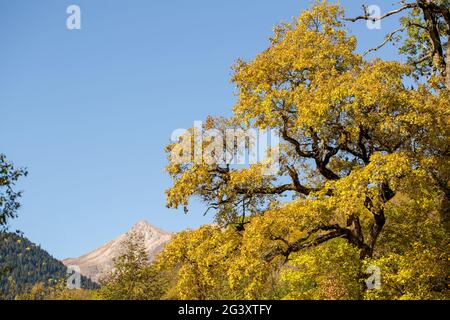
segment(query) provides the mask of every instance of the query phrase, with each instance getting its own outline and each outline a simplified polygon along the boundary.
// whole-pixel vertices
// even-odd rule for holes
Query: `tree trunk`
[[[450,14],[450,10],[444,5],[438,5],[429,0],[417,0],[418,7],[422,10],[427,30],[432,46],[432,62],[436,71],[438,70],[445,78],[445,87],[450,91]],[[447,26],[447,47],[444,52],[444,45],[442,42],[438,24],[439,24],[438,20],[440,15],[443,17]]]
[[[383,209],[381,209],[379,213],[375,214],[374,215],[374,223],[371,228],[368,240],[367,242],[362,249],[360,253],[360,259],[362,260],[366,258],[372,258],[377,239],[384,227],[386,220]]]
[[[449,34],[447,42],[446,55],[445,59],[446,67],[446,74],[445,85],[448,91],[449,89],[450,91],[450,25],[448,26],[449,30]]]

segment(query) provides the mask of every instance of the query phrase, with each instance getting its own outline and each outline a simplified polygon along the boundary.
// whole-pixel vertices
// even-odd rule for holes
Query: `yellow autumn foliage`
[[[195,196],[213,210],[218,225],[182,233],[166,248],[159,260],[159,265],[173,271],[177,278],[169,296],[185,299],[239,298],[330,299],[448,299],[448,277],[450,190],[450,93],[440,83],[439,74],[415,84],[410,65],[380,59],[366,60],[356,52],[357,41],[346,28],[343,9],[326,1],[318,1],[311,9],[304,11],[293,23],[277,25],[270,40],[270,46],[250,61],[239,60],[235,65],[232,80],[236,87],[237,100],[230,119],[208,117],[203,130],[215,129],[223,138],[227,129],[276,129],[281,134],[278,174],[265,174],[265,164],[259,163],[242,167],[221,163],[175,162],[172,150],[180,150],[181,139],[167,146],[169,162],[167,169],[174,183],[166,192],[168,207],[188,206],[190,199]],[[371,290],[365,286],[366,268],[371,265],[381,268],[382,290]],[[236,144],[223,139],[227,153]],[[204,142],[199,149],[205,150],[210,142]]]

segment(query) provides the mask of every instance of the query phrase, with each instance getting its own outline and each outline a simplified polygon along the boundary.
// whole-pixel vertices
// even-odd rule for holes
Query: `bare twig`
[[[365,56],[371,52],[377,51],[383,47],[388,43],[392,41],[394,36],[398,33],[404,32],[403,31],[407,28],[405,27],[401,27],[403,28],[399,28],[391,32],[387,35],[386,35],[385,39],[381,44],[376,47],[369,49],[368,50],[364,52],[363,56]]]

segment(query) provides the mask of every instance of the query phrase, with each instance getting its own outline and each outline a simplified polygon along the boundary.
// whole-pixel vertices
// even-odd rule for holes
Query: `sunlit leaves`
[[[20,208],[20,204],[18,201],[22,194],[22,193],[14,190],[14,186],[15,184],[21,176],[27,175],[27,171],[24,169],[19,169],[15,168],[11,163],[7,161],[5,155],[0,154],[0,229],[6,225],[8,220],[16,216],[16,211]]]
[[[391,299],[444,297],[447,293],[442,290],[442,282],[446,275],[442,266],[443,258],[448,252],[447,236],[450,192],[450,97],[437,76],[414,86],[407,85],[415,74],[409,65],[380,59],[364,60],[356,51],[356,39],[349,34],[342,21],[343,12],[340,7],[320,0],[310,10],[304,11],[294,22],[281,24],[275,28],[269,47],[250,61],[237,60],[232,80],[236,87],[237,99],[231,119],[209,118],[205,128],[214,128],[222,132],[231,127],[264,129],[276,127],[282,137],[278,175],[264,176],[261,163],[238,168],[226,165],[196,164],[179,165],[170,160],[167,169],[173,179],[173,185],[167,192],[168,207],[187,206],[191,197],[197,197],[214,210],[219,227],[204,227],[199,230],[180,234],[162,255],[178,275],[173,296],[185,298],[225,297],[230,298],[313,298],[328,299],[387,298]],[[381,292],[365,294],[364,269],[370,263],[379,266],[389,284]],[[434,265],[420,276],[416,270],[425,270],[428,263],[414,256],[425,258]],[[173,150],[177,142],[167,148]]]

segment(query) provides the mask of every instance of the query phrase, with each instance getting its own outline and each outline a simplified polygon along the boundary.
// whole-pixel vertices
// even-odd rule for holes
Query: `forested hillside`
[[[14,299],[17,294],[24,293],[35,284],[40,283],[51,285],[56,283],[66,277],[66,272],[67,268],[58,260],[53,257],[39,246],[33,243],[26,238],[13,233],[0,233],[0,299]],[[97,286],[88,279],[83,277],[81,283],[84,288],[93,288]]]

